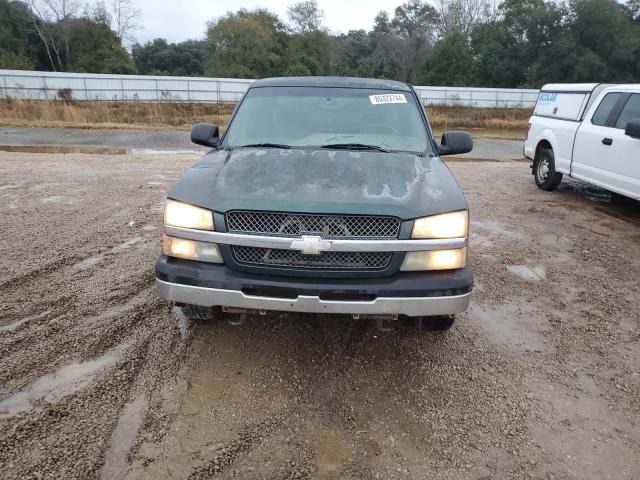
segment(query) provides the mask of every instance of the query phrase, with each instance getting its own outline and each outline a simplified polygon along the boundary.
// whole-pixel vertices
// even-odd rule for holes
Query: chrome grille
[[[360,270],[383,269],[387,267],[391,261],[392,253],[388,252],[326,252],[319,255],[305,255],[296,250],[273,249],[239,246],[233,246],[232,250],[235,261],[242,264],[288,267],[302,267],[320,269],[356,269]]]
[[[250,234],[291,236],[310,235],[316,235],[326,238],[348,238],[389,239],[397,238],[399,234],[401,221],[396,217],[378,216],[320,215],[302,214],[293,214],[272,212],[238,211],[231,211],[226,214],[226,224],[229,232]]]

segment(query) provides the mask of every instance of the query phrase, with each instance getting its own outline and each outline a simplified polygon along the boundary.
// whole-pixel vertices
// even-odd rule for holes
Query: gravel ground
[[[6,146],[23,146],[34,147],[33,152],[43,151],[37,147],[48,146],[63,147],[56,152],[49,149],[46,153],[66,153],[65,148],[72,152],[74,147],[80,147],[89,148],[94,147],[130,150],[134,153],[153,153],[159,151],[181,150],[186,151],[206,151],[205,147],[200,147],[190,143],[189,132],[164,130],[155,131],[149,130],[106,130],[62,128],[32,128],[0,127],[0,151]],[[513,160],[522,158],[522,140],[502,140],[479,138],[474,138],[474,152],[460,157],[479,159]],[[110,153],[108,152],[79,152],[83,153]],[[491,132],[495,134],[500,132]]]
[[[640,328],[640,210],[637,204],[613,205],[607,193],[569,180],[553,194],[537,190],[524,162],[452,162],[450,166],[467,194],[472,214],[471,258],[478,280],[471,308],[447,334],[421,333],[401,323],[394,332],[379,332],[371,322],[321,316],[270,314],[235,327],[226,323],[193,324],[155,295],[153,265],[160,251],[162,199],[172,182],[196,156],[0,154],[0,477],[4,479],[81,478],[216,478],[473,479],[506,478],[573,479],[640,478]]]

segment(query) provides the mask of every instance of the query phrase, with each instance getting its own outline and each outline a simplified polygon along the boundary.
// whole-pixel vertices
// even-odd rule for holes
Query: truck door
[[[615,133],[612,138],[613,153],[610,160],[611,168],[610,176],[611,178],[612,189],[618,193],[640,200],[640,139],[626,135],[625,132],[627,125],[630,121],[640,121],[640,93],[633,93],[629,97],[616,121],[615,128]]]
[[[625,136],[624,129],[617,128],[617,123],[622,111],[632,95],[624,92],[611,92],[604,96],[592,115],[588,114],[576,133],[571,166],[571,176],[623,194],[631,188],[634,182],[631,172],[635,170],[635,191],[638,191],[638,165],[640,161],[640,142]],[[635,162],[634,159],[633,150],[635,150]]]

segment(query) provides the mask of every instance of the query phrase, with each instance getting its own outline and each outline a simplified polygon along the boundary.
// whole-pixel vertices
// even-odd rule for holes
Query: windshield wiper
[[[293,148],[292,146],[284,144],[270,143],[258,143],[254,144],[249,144],[232,147],[235,148],[247,148],[251,147],[266,148],[272,148],[289,149]]]
[[[376,145],[372,145],[357,143],[337,143],[335,144],[330,144],[322,145],[321,149],[322,148],[331,149],[358,150],[373,150],[387,153],[390,151],[382,147]]]

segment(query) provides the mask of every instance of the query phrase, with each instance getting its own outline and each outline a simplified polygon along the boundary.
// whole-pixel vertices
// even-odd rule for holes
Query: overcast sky
[[[177,42],[188,39],[203,38],[207,20],[223,15],[228,11],[235,11],[241,8],[252,9],[258,7],[267,8],[286,20],[286,8],[295,1],[289,0],[266,0],[260,1],[236,0],[135,0],[136,6],[141,12],[140,22],[142,29],[134,33],[140,43],[159,37],[165,38],[172,42]],[[333,32],[346,32],[351,29],[369,29],[373,24],[373,20],[378,11],[386,10],[391,14],[401,0],[318,0],[319,6],[325,13],[325,25]]]

